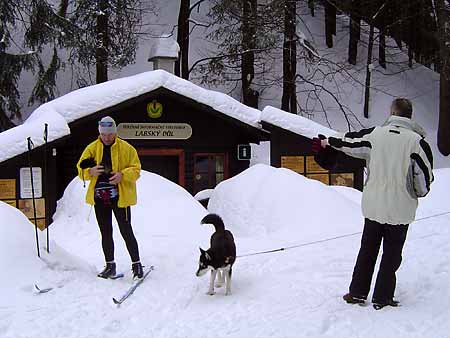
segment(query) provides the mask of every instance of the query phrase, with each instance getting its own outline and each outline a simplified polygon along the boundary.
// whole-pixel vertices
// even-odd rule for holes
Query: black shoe
[[[143,268],[141,263],[139,262],[135,262],[137,263],[132,263],[132,265],[133,279],[136,280],[143,278]]]
[[[348,293],[344,295],[343,298],[348,304],[364,304],[366,299],[365,297],[355,296],[350,293]]]
[[[381,302],[374,300],[372,300],[374,309],[377,310],[379,310],[387,306],[397,307],[401,305],[400,304],[399,302],[392,299],[389,300]]]
[[[106,263],[106,265],[103,271],[99,272],[97,276],[101,278],[105,278],[105,279],[114,277],[115,275],[116,277],[116,264],[113,262],[109,263]]]

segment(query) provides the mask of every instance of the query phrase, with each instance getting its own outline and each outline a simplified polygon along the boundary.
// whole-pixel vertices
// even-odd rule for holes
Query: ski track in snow
[[[33,294],[31,288],[22,290],[25,302],[0,306],[0,335],[6,338],[37,337],[213,337],[385,337],[387,332],[394,337],[431,337],[442,338],[449,337],[449,296],[448,285],[450,266],[447,254],[450,249],[448,224],[450,216],[443,216],[411,227],[404,254],[404,262],[398,276],[397,297],[403,302],[400,309],[387,309],[377,312],[370,306],[349,306],[341,300],[342,294],[346,291],[360,239],[352,237],[278,253],[243,258],[237,261],[234,271],[232,295],[225,298],[223,288],[218,289],[215,296],[206,296],[208,278],[194,277],[196,258],[177,253],[171,259],[162,253],[156,254],[159,244],[143,254],[144,261],[152,261],[156,268],[131,298],[119,307],[114,306],[110,297],[120,295],[130,283],[130,273],[123,279],[114,281],[97,279],[95,274],[80,270],[62,271],[55,269],[42,269],[42,275],[53,282],[53,290],[46,294]],[[251,240],[241,242],[247,252],[252,250]],[[176,240],[170,240],[172,245],[176,245]]]

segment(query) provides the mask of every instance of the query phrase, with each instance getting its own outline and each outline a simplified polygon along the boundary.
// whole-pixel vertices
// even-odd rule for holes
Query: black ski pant
[[[122,236],[126,244],[127,249],[131,258],[132,262],[136,262],[140,260],[139,255],[138,245],[131,226],[131,212],[130,207],[124,208],[119,208],[117,205],[117,198],[111,200],[111,204],[105,204],[100,200],[95,199],[95,211],[98,225],[100,229],[102,240],[102,246],[106,262],[110,262],[114,261],[114,243],[113,238],[112,215],[113,212],[116,219]]]
[[[350,293],[354,296],[366,299],[369,293],[371,282],[381,243],[383,240],[383,252],[374,290],[372,302],[382,303],[393,299],[396,285],[396,272],[400,266],[402,259],[402,251],[407,235],[408,225],[398,225],[382,224],[365,218],[365,223],[361,242],[361,246],[353,273],[352,281],[350,287]]]

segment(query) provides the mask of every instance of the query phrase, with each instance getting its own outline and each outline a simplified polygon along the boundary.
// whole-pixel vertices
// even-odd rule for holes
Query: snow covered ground
[[[450,214],[421,220],[411,226],[404,254],[404,262],[398,274],[397,298],[402,301],[402,307],[374,311],[372,307],[348,306],[340,298],[347,289],[359,245],[360,234],[362,218],[359,206],[360,193],[352,189],[326,186],[286,170],[257,165],[236,177],[221,183],[213,193],[209,209],[220,213],[235,235],[239,254],[314,242],[339,236],[349,236],[271,254],[243,257],[237,260],[234,270],[232,293],[228,298],[220,288],[215,296],[206,296],[208,278],[195,278],[198,256],[198,246],[207,247],[212,228],[198,224],[207,211],[182,188],[156,175],[144,172],[138,183],[139,205],[132,209],[134,229],[139,243],[143,264],[155,264],[155,270],[129,300],[118,308],[112,304],[111,297],[120,295],[130,283],[129,259],[121,239],[116,230],[116,258],[118,269],[126,274],[125,279],[113,281],[97,279],[96,273],[103,265],[99,234],[94,215],[84,201],[84,190],[81,180],[74,179],[59,204],[51,230],[51,255],[43,253],[42,261],[35,257],[34,230],[26,218],[17,210],[0,201],[0,218],[9,221],[0,228],[0,288],[3,292],[0,308],[0,338],[47,337],[277,337],[450,337],[450,259]],[[449,211],[447,194],[450,183],[450,169],[435,170],[436,180],[428,197],[421,202],[418,219]],[[42,288],[55,287],[48,294],[33,293],[34,282]],[[40,233],[41,243],[46,238]]]

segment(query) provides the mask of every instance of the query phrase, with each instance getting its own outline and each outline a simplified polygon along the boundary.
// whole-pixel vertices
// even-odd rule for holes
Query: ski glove
[[[313,138],[312,143],[312,152],[315,154],[319,153],[323,148],[322,145],[322,139],[323,141],[326,137],[324,135],[320,134],[319,133],[318,137]]]

